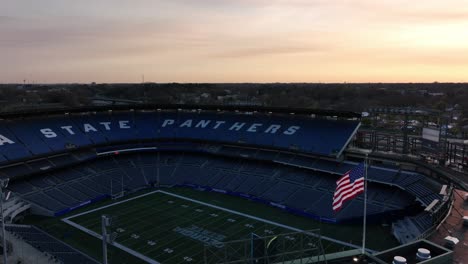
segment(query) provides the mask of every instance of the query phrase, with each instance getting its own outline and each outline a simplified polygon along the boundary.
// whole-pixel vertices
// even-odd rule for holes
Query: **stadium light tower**
[[[103,259],[103,264],[108,264],[107,253],[107,244],[108,240],[107,227],[111,225],[111,218],[107,215],[103,215],[101,216],[102,232],[102,241]]]
[[[102,215],[101,217],[102,237],[102,242],[103,260],[103,264],[108,264],[107,249],[107,244],[110,243],[110,244],[114,243],[115,240],[117,236],[118,235],[114,232],[108,233],[107,228],[111,226],[112,224],[112,217],[109,215]]]

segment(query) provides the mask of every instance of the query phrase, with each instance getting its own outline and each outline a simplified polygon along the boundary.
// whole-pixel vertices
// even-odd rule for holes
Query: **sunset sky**
[[[419,1],[395,0],[149,0],[0,0],[0,83],[21,82],[51,83],[74,82],[141,82],[143,73],[146,81],[157,82],[434,82],[468,82],[468,0],[429,0]]]

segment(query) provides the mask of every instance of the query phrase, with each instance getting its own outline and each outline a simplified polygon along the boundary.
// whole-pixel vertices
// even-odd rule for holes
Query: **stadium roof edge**
[[[219,110],[224,111],[232,111],[253,112],[266,113],[289,114],[293,113],[299,115],[310,115],[335,117],[350,118],[361,118],[361,114],[356,112],[319,109],[298,108],[280,107],[247,106],[223,105],[203,105],[181,104],[137,104],[133,105],[122,105],[100,106],[79,107],[63,108],[29,109],[25,110],[17,110],[10,112],[0,112],[0,119],[12,119],[32,116],[65,114],[70,113],[92,112],[119,111],[142,110],[155,110],[159,109],[170,110],[196,110],[215,111]]]

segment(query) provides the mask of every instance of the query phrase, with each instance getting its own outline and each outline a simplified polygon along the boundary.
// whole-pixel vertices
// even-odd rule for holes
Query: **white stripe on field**
[[[276,222],[268,220],[247,214],[232,210],[221,207],[207,203],[196,200],[179,195],[164,191],[160,190],[159,192],[172,196],[189,201],[200,204],[217,209],[231,213],[249,218],[266,223],[274,225],[288,229],[297,232],[302,232],[316,237],[319,235],[312,233],[308,232],[302,229],[297,228],[286,225]],[[362,248],[356,245],[335,239],[329,237],[323,236],[319,236],[322,238],[329,241],[339,244],[347,246],[358,249]],[[365,249],[369,252],[374,252],[373,250]]]
[[[102,240],[102,236],[101,235],[78,224],[70,220],[77,217],[91,213],[107,208],[120,204],[124,203],[150,195],[157,193],[161,193],[181,199],[189,201],[209,207],[213,208],[262,222],[280,227],[291,230],[297,232],[302,232],[311,236],[318,237],[318,235],[304,230],[265,219],[229,209],[214,205],[176,194],[165,191],[160,190],[156,190],[141,195],[130,198],[97,208],[70,216],[62,219],[62,221],[90,235]],[[152,259],[117,242],[115,242],[111,244],[122,250],[148,263],[155,264],[159,264],[161,263]],[[329,237],[323,236],[319,236],[322,238],[329,241],[354,248],[359,249],[362,247],[356,245],[335,239]],[[374,252],[373,250],[365,249],[369,252]]]
[[[148,263],[155,264],[160,264],[160,262],[158,262],[144,255],[125,246],[119,243],[115,242],[113,244],[109,243],[109,244],[114,246]],[[70,225],[87,233],[88,234],[93,236],[101,240],[102,240],[102,236],[95,232],[86,228],[67,219],[63,219],[61,220]]]

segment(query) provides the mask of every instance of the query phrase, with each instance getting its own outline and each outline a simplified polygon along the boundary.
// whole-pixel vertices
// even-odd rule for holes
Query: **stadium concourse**
[[[332,210],[332,199],[336,180],[363,160],[364,155],[348,155],[346,149],[360,127],[359,115],[345,112],[284,109],[245,109],[241,111],[221,107],[202,109],[178,106],[168,107],[139,107],[123,108],[73,109],[43,113],[19,113],[4,114],[0,123],[0,178],[7,181],[8,200],[3,212],[5,221],[14,223],[32,214],[67,219],[76,212],[81,212],[95,203],[112,202],[107,198],[118,198],[147,190],[180,187],[223,194],[271,206],[292,215],[338,225],[354,225],[362,221],[364,200],[361,196],[345,204],[338,214]],[[368,169],[368,185],[367,217],[370,224],[391,226],[392,235],[402,244],[429,236],[445,216],[451,205],[452,189],[447,179],[428,177],[404,161],[394,162],[374,159],[370,153],[370,165]],[[39,250],[64,263],[95,263],[92,259],[81,251],[60,242],[48,243],[42,239],[58,239],[44,234],[38,227],[11,225],[7,231],[22,237]],[[130,249],[137,257],[143,254],[135,249]],[[82,257],[69,258],[70,254]],[[382,247],[374,244],[375,250]],[[231,238],[231,234],[220,235]],[[349,246],[344,240],[341,245]],[[192,256],[184,256],[186,261]]]

